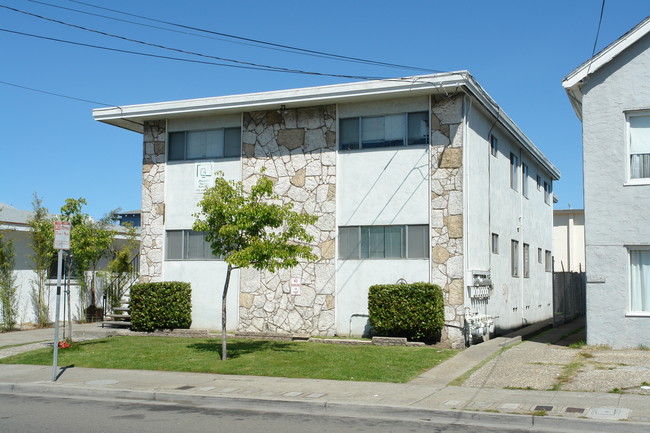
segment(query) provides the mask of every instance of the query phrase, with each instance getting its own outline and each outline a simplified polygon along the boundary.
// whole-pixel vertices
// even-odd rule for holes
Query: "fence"
[[[554,272],[553,277],[554,322],[554,326],[558,326],[571,321],[580,316],[584,316],[586,312],[586,272]]]

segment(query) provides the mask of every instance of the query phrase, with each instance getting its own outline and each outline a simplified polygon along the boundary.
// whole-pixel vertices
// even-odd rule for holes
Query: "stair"
[[[111,314],[106,314],[102,323],[102,327],[106,326],[115,327],[130,327],[131,325],[130,319],[131,319],[129,304],[129,299],[121,299],[121,307],[113,308]]]

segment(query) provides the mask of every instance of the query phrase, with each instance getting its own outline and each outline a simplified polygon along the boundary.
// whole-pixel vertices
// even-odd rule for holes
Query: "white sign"
[[[54,248],[60,250],[70,250],[70,232],[71,226],[70,222],[62,221],[54,221]]]
[[[214,175],[211,161],[206,163],[195,163],[195,193],[202,193],[208,188],[212,186],[214,182]]]
[[[301,282],[300,278],[291,278],[290,283],[291,296],[292,295],[299,296],[301,293]]]

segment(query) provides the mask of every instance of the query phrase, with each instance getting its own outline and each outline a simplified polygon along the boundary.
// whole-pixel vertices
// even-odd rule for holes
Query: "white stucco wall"
[[[554,214],[553,239],[553,251],[555,262],[555,270],[559,272],[563,271],[580,272],[585,272],[585,250],[584,227],[584,211],[581,209],[556,210]]]
[[[629,258],[626,246],[650,246],[650,225],[647,218],[650,213],[650,184],[640,185],[627,184],[628,163],[625,113],[629,110],[650,109],[650,36],[647,35],[593,74],[583,89],[583,136],[585,227],[587,277],[587,343],[592,344],[608,344],[614,347],[634,347],[641,344],[650,345],[650,315],[631,315],[629,305]]]
[[[544,263],[537,263],[537,249],[552,250],[552,206],[544,203],[544,191],[536,188],[536,175],[540,174],[545,181],[550,182],[549,174],[528,154],[517,143],[512,137],[497,124],[493,127],[495,119],[473,104],[467,116],[468,130],[464,159],[465,167],[465,213],[466,285],[471,284],[473,271],[490,271],[493,289],[488,302],[474,302],[466,295],[466,306],[479,313],[499,316],[496,322],[498,328],[504,330],[518,327],[552,317],[552,273],[544,271]],[[511,240],[519,240],[519,277],[511,277]],[[518,177],[518,191],[513,190],[510,185],[510,155],[511,151],[519,158]],[[523,278],[523,254],[524,242],[530,246],[530,278]],[[528,198],[522,195],[522,161],[529,167]],[[491,155],[489,137],[491,133],[498,138],[498,152],[496,157]],[[491,233],[499,234],[499,254],[491,253]]]

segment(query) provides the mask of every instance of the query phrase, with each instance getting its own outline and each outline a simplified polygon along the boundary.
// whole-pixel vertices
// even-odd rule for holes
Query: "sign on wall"
[[[205,162],[201,163],[195,163],[195,193],[202,193],[208,188],[212,186],[214,182],[214,174],[211,162]]]
[[[290,283],[290,289],[291,295],[298,296],[301,294],[301,282],[300,278],[291,278]]]

